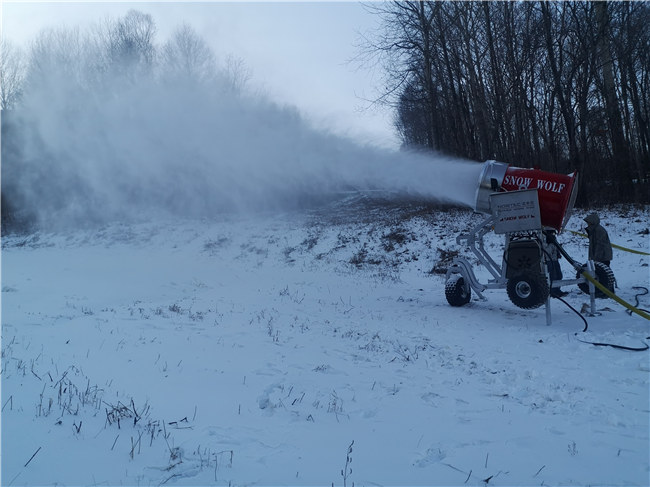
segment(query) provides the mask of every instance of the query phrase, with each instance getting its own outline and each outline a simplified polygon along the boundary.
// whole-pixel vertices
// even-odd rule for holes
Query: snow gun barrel
[[[577,176],[575,172],[567,175],[547,172],[536,169],[520,168],[511,166],[505,163],[490,160],[485,162],[479,177],[478,186],[476,193],[475,211],[491,214],[490,195],[498,192],[537,189],[542,227],[561,231],[571,216],[577,193]]]

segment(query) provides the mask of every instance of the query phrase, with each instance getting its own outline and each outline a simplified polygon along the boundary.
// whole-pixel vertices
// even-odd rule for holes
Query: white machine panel
[[[521,232],[535,230],[539,230],[542,228],[538,195],[536,189],[524,190],[496,193],[489,195],[490,202],[490,206],[492,213],[495,218],[494,231],[497,234],[503,234],[511,232]]]

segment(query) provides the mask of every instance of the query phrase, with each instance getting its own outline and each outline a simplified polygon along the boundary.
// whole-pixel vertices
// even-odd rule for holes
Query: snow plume
[[[20,164],[8,164],[4,171],[3,191],[24,212],[33,215],[41,226],[99,223],[117,219],[149,218],[156,213],[189,217],[210,216],[216,212],[287,208],[318,202],[344,191],[372,189],[471,206],[480,168],[479,164],[431,155],[388,151],[359,145],[345,138],[317,131],[310,127],[294,108],[277,105],[262,96],[246,94],[235,90],[225,82],[218,86],[176,81],[172,83],[144,76],[139,80],[126,82],[122,79],[103,84],[111,88],[104,91],[71,86],[69,77],[62,77],[58,84],[52,76],[39,88],[32,88],[27,104],[17,113],[20,128],[7,136],[18,149]]]

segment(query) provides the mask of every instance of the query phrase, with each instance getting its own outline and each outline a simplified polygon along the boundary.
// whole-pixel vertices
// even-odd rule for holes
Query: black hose
[[[589,344],[596,346],[606,346],[618,349],[632,351],[645,351],[650,349],[649,345],[645,343],[643,347],[630,347],[616,344],[600,342],[594,342],[578,339],[579,342]],[[584,334],[588,329],[588,325],[587,321],[581,313],[580,313],[562,298],[554,297],[562,302],[579,316],[583,321],[585,325],[584,329],[582,331]],[[576,336],[579,333],[575,333]]]
[[[582,331],[583,333],[587,331],[588,329],[588,323],[587,321],[582,314],[569,304],[568,302],[561,298],[557,296],[551,296],[556,299],[557,299],[562,302],[575,313],[581,318],[585,325],[583,330]]]
[[[549,231],[545,233],[548,243],[555,245],[558,249],[562,255],[577,271],[582,272],[583,264],[577,262],[566,252],[558,241],[554,233]]]
[[[580,342],[597,346],[606,346],[618,349],[626,350],[631,351],[647,351],[650,347],[648,344],[644,344],[644,347],[630,347],[621,345],[606,343],[602,343],[586,341],[578,339]]]
[[[646,292],[641,293],[637,293],[635,296],[635,305],[634,307],[638,309],[647,313],[650,313],[648,310],[641,308],[638,306],[640,302],[639,300],[639,296],[647,295],[649,292],[648,288],[646,288],[642,286],[633,286],[632,289],[642,290]],[[628,309],[628,310],[625,311],[631,316],[632,315],[632,311]]]

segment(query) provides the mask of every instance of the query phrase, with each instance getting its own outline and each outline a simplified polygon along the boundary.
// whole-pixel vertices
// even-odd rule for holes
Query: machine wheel
[[[507,280],[507,293],[512,303],[521,308],[526,309],[533,309],[538,307],[545,303],[549,294],[549,285],[546,278],[543,274],[535,273],[521,273]]]
[[[595,276],[596,280],[611,292],[614,293],[615,277],[610,267],[601,262],[594,261],[595,269]],[[589,282],[577,284],[578,286],[583,293],[589,294]],[[605,298],[607,297],[600,289],[595,288],[595,298]],[[587,267],[585,264],[577,274],[577,278],[580,278],[583,272],[587,271]]]
[[[447,281],[445,287],[445,295],[448,302],[451,306],[458,307],[465,305],[471,300],[471,288],[465,284],[464,278],[459,274],[453,274]]]

